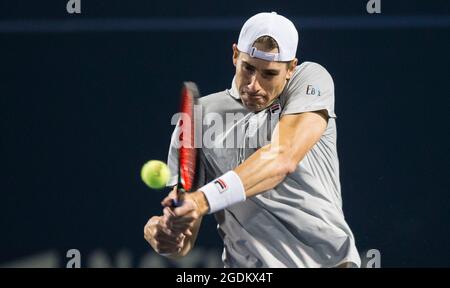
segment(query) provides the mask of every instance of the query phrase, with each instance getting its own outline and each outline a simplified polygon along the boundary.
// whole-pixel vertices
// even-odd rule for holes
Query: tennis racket
[[[181,92],[180,107],[181,116],[179,124],[180,130],[179,139],[180,143],[178,165],[177,201],[173,200],[173,206],[177,207],[182,205],[183,199],[185,193],[191,192],[194,184],[195,178],[197,158],[197,150],[194,145],[195,133],[194,108],[200,95],[197,85],[193,82],[184,82]]]

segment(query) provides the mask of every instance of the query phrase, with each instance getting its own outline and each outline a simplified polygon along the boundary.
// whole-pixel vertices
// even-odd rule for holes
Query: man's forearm
[[[327,120],[321,112],[307,112],[302,114],[288,115],[284,116],[280,121],[272,136],[272,143],[263,147],[258,150],[234,170],[239,176],[244,186],[247,198],[273,188],[284,180],[287,175],[295,171],[299,162],[303,159],[306,154],[315,144],[319,140],[327,125]]]
[[[263,147],[257,151],[243,163],[234,169],[240,178],[245,190],[246,197],[251,197],[265,191],[273,188],[281,182],[287,175],[295,170],[297,163],[283,151],[279,148],[275,148],[271,145]]]
[[[220,182],[223,187],[219,188],[212,182],[204,186],[197,193],[200,204],[202,216],[208,211],[213,212],[218,211],[228,206],[246,199],[273,188],[281,182],[290,173],[294,172],[298,164],[319,139],[326,128],[327,122],[321,113],[311,112],[307,112],[301,114],[287,115],[282,118],[276,128],[272,137],[272,143],[259,149],[240,165],[230,172],[229,171],[213,182]],[[227,186],[231,186],[227,193],[223,193]],[[205,193],[206,199],[200,196]]]
[[[230,179],[226,185],[233,186],[228,188],[229,193],[234,193],[239,192],[233,189],[241,190],[240,194],[245,192],[245,198],[251,197],[267,190],[271,189],[280,183],[285,178],[287,174],[295,170],[296,164],[290,159],[282,153],[278,153],[273,157],[268,156],[269,151],[271,150],[271,146],[269,145],[260,149],[243,163],[233,170],[236,176]],[[190,195],[197,204],[197,210],[202,216],[209,212],[213,212],[218,210],[217,206],[222,200],[216,198],[228,197],[232,194],[222,194],[215,191],[215,185],[211,185],[214,187],[204,187]],[[243,184],[235,187],[231,180],[239,181]],[[226,175],[221,182],[227,182]],[[236,202],[229,198],[226,202]],[[208,199],[205,196],[207,193],[211,193]],[[214,202],[208,202],[209,200]]]

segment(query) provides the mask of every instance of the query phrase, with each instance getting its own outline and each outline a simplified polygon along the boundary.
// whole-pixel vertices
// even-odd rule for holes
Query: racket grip
[[[178,207],[182,206],[184,198],[184,194],[187,192],[182,188],[178,188],[177,191],[177,199],[172,199],[172,207]]]

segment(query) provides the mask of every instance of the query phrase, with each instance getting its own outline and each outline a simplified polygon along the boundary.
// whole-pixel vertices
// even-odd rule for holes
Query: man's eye
[[[244,70],[251,72],[255,71],[254,70],[254,68],[250,66],[246,65],[244,65]]]
[[[263,77],[266,78],[272,78],[276,76],[276,74],[272,73],[263,73]]]

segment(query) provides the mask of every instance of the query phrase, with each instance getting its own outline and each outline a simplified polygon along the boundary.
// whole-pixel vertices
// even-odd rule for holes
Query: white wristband
[[[245,201],[246,197],[244,187],[240,178],[234,171],[229,171],[213,181],[207,184],[198,190],[203,192],[209,204],[209,210],[208,214],[211,214],[221,210],[234,204]]]

